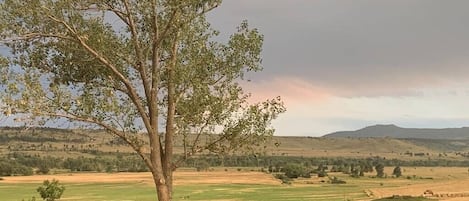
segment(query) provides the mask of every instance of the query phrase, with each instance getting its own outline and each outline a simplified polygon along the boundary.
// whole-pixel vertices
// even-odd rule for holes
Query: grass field
[[[361,201],[370,200],[397,195],[405,195],[418,196],[429,189],[438,194],[460,194],[469,193],[469,176],[466,168],[418,168],[404,167],[404,178],[388,178],[382,179],[372,178],[368,175],[361,178],[354,178],[338,173],[333,175],[345,180],[347,184],[330,184],[320,180],[328,180],[324,178],[299,179],[294,181],[292,185],[283,185],[269,174],[260,172],[228,170],[229,171],[218,170],[211,172],[200,172],[185,170],[175,172],[175,186],[174,201],[192,200],[205,201],[213,200],[226,201],[299,201],[303,200],[324,201],[339,201],[350,200]],[[38,196],[35,190],[44,179],[56,178],[67,187],[61,200],[76,201],[146,201],[155,200],[155,193],[150,174],[146,173],[117,173],[113,174],[99,173],[73,173],[75,174],[41,175],[17,177],[5,177],[0,182],[0,201],[16,201],[27,200],[33,196]],[[457,201],[469,200],[469,197],[445,197],[438,200]],[[390,167],[385,172],[392,171]],[[405,178],[410,175],[410,179]]]
[[[230,200],[263,201],[296,201],[307,200],[330,201],[339,201],[348,200],[366,199],[366,195],[362,192],[358,186],[352,185],[328,186],[329,185],[317,186],[293,186],[277,185],[255,184],[206,184],[202,185],[189,185],[177,186],[174,196],[174,200],[215,200],[226,201]],[[87,183],[77,184],[65,183],[66,189],[62,200],[79,201],[101,200],[114,201],[132,200],[139,201],[154,201],[154,190],[152,186],[147,184],[123,183]],[[35,190],[39,184],[27,183],[29,184],[14,184],[12,185],[0,184],[0,190],[1,200],[6,201],[17,201],[23,199],[27,200],[33,196],[38,196]]]

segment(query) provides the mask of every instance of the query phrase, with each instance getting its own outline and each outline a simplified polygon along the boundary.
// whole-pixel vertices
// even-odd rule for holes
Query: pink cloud
[[[299,78],[289,77],[275,77],[275,78],[268,80],[249,82],[242,83],[243,87],[245,91],[252,94],[250,101],[255,102],[263,101],[269,99],[280,96],[287,105],[303,103],[316,103],[325,101],[333,95],[328,90],[314,85],[306,81]]]

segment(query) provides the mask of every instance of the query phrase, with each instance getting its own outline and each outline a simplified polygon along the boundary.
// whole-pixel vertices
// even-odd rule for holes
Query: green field
[[[313,186],[288,186],[284,185],[280,186],[268,185],[236,184],[217,184],[215,185],[199,185],[177,186],[174,196],[174,200],[215,200],[264,201],[289,201],[313,200],[324,201],[337,201],[363,199],[367,197],[359,187],[352,185],[335,185]],[[155,192],[152,186],[146,184],[118,183],[86,183],[84,184],[65,184],[66,190],[61,200],[78,201],[101,201],[105,200],[110,201],[121,201],[125,200],[144,201],[154,201]],[[33,196],[39,197],[35,190],[39,184],[0,184],[0,193],[2,201],[19,201],[23,199],[27,200]]]
[[[439,194],[446,194],[450,192],[454,194],[466,192],[469,184],[469,176],[466,168],[452,168],[448,167],[434,168],[423,168],[403,167],[404,172],[409,175],[419,175],[410,179],[404,177],[398,178],[372,178],[372,173],[357,179],[341,173],[331,173],[331,176],[336,176],[348,183],[344,184],[334,184],[328,183],[328,178],[317,178],[319,177],[295,179],[291,185],[283,185],[269,174],[253,171],[218,170],[207,172],[198,172],[187,170],[175,171],[176,182],[174,196],[174,201],[184,201],[188,200],[207,201],[215,200],[220,201],[338,201],[368,201],[382,197],[389,197],[394,195],[407,196],[420,196],[425,190],[430,189]],[[15,201],[28,200],[34,196],[38,197],[37,188],[45,178],[57,178],[66,188],[61,200],[74,201],[154,201],[156,195],[149,173],[117,173],[113,174],[99,173],[72,173],[74,174],[38,175],[19,177],[4,177],[4,180],[0,180],[0,201]],[[381,199],[384,200],[398,200],[423,201],[428,199],[418,198],[409,199]],[[392,168],[385,168],[388,173]]]

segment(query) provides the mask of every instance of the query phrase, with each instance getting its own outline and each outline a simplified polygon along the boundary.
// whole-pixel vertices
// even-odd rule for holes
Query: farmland
[[[459,146],[450,140],[401,139],[383,138],[322,138],[300,137],[275,137],[269,142],[262,156],[248,155],[239,155],[225,156],[223,163],[219,157],[204,153],[191,159],[175,172],[175,185],[174,200],[221,200],[228,201],[255,200],[321,200],[325,201],[344,200],[372,200],[396,195],[407,196],[421,196],[426,190],[430,190],[440,197],[433,197],[441,200],[460,201],[469,197],[460,197],[469,194],[465,187],[469,185],[469,173],[467,167],[467,146]],[[136,162],[141,162],[128,147],[104,132],[97,130],[32,129],[27,130],[3,128],[0,142],[0,155],[11,162],[20,163],[38,169],[37,164],[46,162],[51,170],[45,175],[36,173],[30,176],[5,176],[0,182],[0,193],[2,200],[10,201],[26,200],[38,195],[35,189],[46,179],[57,179],[67,187],[62,200],[82,201],[87,200],[155,200],[155,193],[153,181],[149,172],[126,172],[129,164],[135,166]],[[296,178],[289,184],[282,184],[282,180],[274,178],[275,172],[268,173],[269,168],[279,166],[284,167],[291,163],[300,164],[311,171],[321,164],[329,165],[328,176],[319,178],[315,173],[311,178]],[[365,172],[363,176],[355,177],[341,171],[332,172],[332,166],[342,167],[349,171],[352,166],[364,165],[368,164],[381,163],[385,164],[385,178],[376,178],[376,172]],[[407,167],[402,167],[402,177],[396,178],[392,176],[393,167],[400,164]],[[196,165],[206,161],[209,168],[201,171],[196,171]],[[175,141],[177,154],[182,152],[181,139]],[[333,176],[343,180],[346,184],[331,184]],[[224,164],[237,167],[220,167]],[[138,167],[136,171],[146,171]]]
[[[329,184],[326,178],[317,177],[296,179],[290,186],[282,184],[270,174],[246,168],[241,169],[233,168],[218,168],[205,172],[198,172],[191,169],[182,169],[175,172],[175,180],[176,190],[174,196],[175,200],[268,200],[338,200],[369,200],[396,195],[402,195],[421,196],[425,190],[431,190],[436,194],[461,195],[469,192],[466,188],[469,184],[469,176],[467,168],[438,168],[416,167],[403,167],[404,176],[400,178],[372,178],[373,174],[368,174],[364,177],[358,178],[353,178],[347,175],[339,173],[331,173],[330,176],[335,176],[345,180],[347,184]],[[154,200],[154,190],[150,173],[143,173],[69,173],[63,174],[5,177],[0,183],[0,194],[5,201],[15,201],[30,198],[37,195],[35,189],[45,179],[58,179],[67,187],[62,200],[82,201],[87,200]],[[457,201],[467,199],[467,197],[443,197],[438,200]],[[390,175],[392,168],[386,168],[385,172]]]

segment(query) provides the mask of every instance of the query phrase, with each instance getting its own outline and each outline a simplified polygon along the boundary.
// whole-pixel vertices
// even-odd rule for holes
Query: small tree
[[[363,170],[362,170],[361,166],[354,166],[351,170],[351,174],[349,174],[353,177],[357,178],[361,176],[364,176]]]
[[[377,177],[381,178],[384,177],[384,165],[381,163],[380,163],[376,165],[375,168],[377,173]]]
[[[318,178],[319,177],[323,177],[327,176],[327,174],[326,170],[328,170],[328,166],[326,165],[320,164],[314,172],[317,173]]]
[[[50,170],[47,164],[43,163],[39,165],[38,170],[36,170],[36,173],[44,174],[48,174],[50,171]]]
[[[344,184],[347,182],[345,181],[340,179],[334,176],[335,177],[329,177],[331,185],[332,184]]]
[[[208,171],[210,167],[210,165],[207,161],[203,160],[201,160],[197,165],[196,167],[197,171]]]
[[[43,185],[37,188],[37,191],[43,199],[44,200],[49,201],[53,201],[57,199],[60,199],[65,189],[66,188],[62,185],[59,185],[59,181],[54,179],[52,181],[46,180],[43,183]]]
[[[396,166],[394,169],[392,174],[397,177],[403,176],[402,175],[402,174],[400,166]]]
[[[305,167],[301,165],[297,164],[288,164],[283,170],[285,174],[288,178],[297,178],[299,177],[310,178],[310,171]]]

